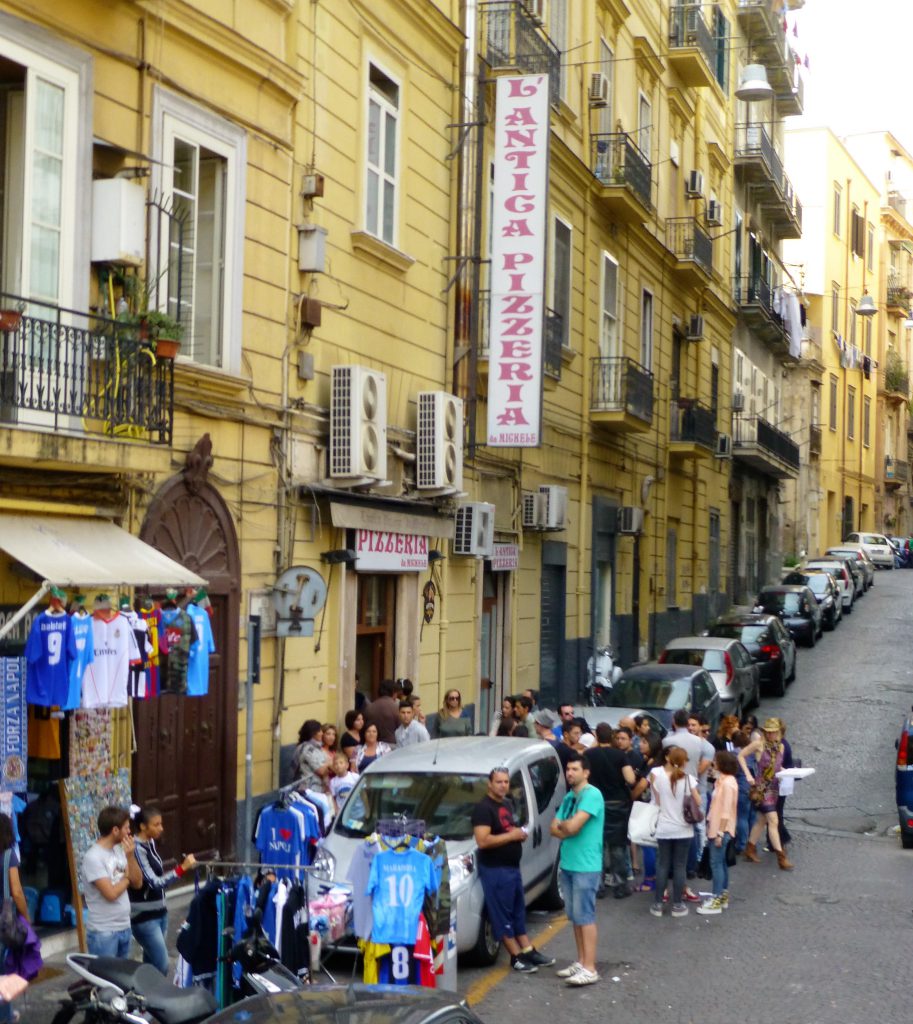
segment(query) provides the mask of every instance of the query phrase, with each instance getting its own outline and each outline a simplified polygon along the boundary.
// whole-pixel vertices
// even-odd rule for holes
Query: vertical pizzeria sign
[[[495,161],[492,227],[487,444],[496,447],[537,447],[541,441],[542,372],[547,184],[549,130],[549,80],[547,75],[498,78],[495,125]]]

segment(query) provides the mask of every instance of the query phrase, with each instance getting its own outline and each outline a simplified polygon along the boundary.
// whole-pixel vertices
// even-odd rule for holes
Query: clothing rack
[[[408,819],[404,813],[377,820],[374,831],[381,835],[389,837],[396,837],[408,835],[420,837],[426,832],[426,822],[422,819]]]

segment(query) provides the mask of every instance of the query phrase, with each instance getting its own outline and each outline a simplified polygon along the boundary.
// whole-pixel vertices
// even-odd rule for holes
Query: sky
[[[801,58],[808,57],[808,67],[802,69],[805,79],[805,116],[789,120],[790,127],[828,125],[839,135],[878,130],[891,130],[909,151],[913,151],[913,90],[911,86],[911,56],[907,43],[913,36],[913,0],[806,0],[805,8],[788,17],[797,25],[798,37],[790,31],[790,42]]]

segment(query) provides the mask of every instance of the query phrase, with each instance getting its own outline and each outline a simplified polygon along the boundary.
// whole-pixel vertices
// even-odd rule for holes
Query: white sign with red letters
[[[501,447],[537,447],[541,441],[542,372],[549,117],[549,75],[498,78],[495,123],[495,155],[492,227],[487,445]]]
[[[362,572],[397,572],[422,571],[428,568],[428,536],[391,532],[360,529],[356,531],[356,570]]]

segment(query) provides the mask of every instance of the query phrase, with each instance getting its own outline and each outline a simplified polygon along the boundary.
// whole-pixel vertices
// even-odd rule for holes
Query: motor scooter
[[[604,706],[607,695],[622,676],[622,669],[615,664],[615,656],[611,646],[606,645],[596,648],[594,655],[587,660],[587,680],[585,686],[586,702],[588,706],[597,707]]]

